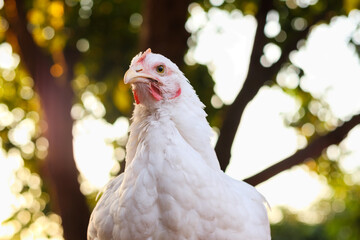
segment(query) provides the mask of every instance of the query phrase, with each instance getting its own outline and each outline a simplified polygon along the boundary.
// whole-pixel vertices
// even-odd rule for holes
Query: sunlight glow
[[[0,103],[0,129],[4,129],[3,128],[12,124],[14,120],[14,118],[13,114],[9,111],[8,106],[2,103]]]
[[[13,189],[8,186],[13,186],[16,181],[15,174],[17,170],[21,168],[24,164],[19,151],[17,149],[13,148],[6,153],[3,149],[0,149],[0,190],[1,194],[0,215],[0,238],[4,236],[12,236],[15,231],[14,225],[3,223],[3,221],[10,217],[13,213],[15,208],[20,205],[20,200],[18,196],[14,194]]]
[[[126,143],[129,126],[129,120],[125,117],[120,117],[112,124],[108,123],[102,118],[105,114],[105,108],[98,98],[91,91],[85,91],[81,97],[83,105],[79,104],[75,104],[71,111],[71,115],[76,121],[73,130],[74,157],[78,168],[82,174],[81,191],[85,194],[89,194],[104,187],[104,186],[111,178],[110,174],[116,174],[120,169],[119,161],[122,161],[125,157],[125,150],[120,147],[114,148],[115,141],[122,145]]]
[[[288,66],[290,67],[283,68],[278,74],[276,79],[278,84],[282,87],[285,87],[291,89],[296,89],[294,88],[298,87],[299,83],[298,69],[292,66]]]
[[[317,174],[309,172],[306,166],[302,165],[303,166],[297,166],[288,171],[282,172],[275,177],[260,185],[257,188],[267,199],[271,207],[286,206],[291,211],[298,212],[306,210],[309,210],[310,206],[326,196],[330,198],[330,190],[324,179],[320,178]],[[271,218],[276,218],[276,213],[275,211],[274,216],[270,210],[269,214]],[[323,219],[316,219],[312,218],[312,224]],[[273,219],[275,223],[277,219]]]
[[[264,55],[268,61],[272,64],[277,62],[279,59],[281,55],[281,50],[279,46],[273,43],[269,43],[264,46]]]
[[[292,60],[295,64],[304,69],[305,75],[301,80],[301,87],[316,97],[324,99],[329,105],[334,115],[344,120],[355,113],[360,111],[360,101],[354,101],[358,98],[360,90],[360,71],[359,56],[356,54],[353,46],[348,44],[349,39],[351,35],[357,28],[360,23],[360,10],[353,10],[348,17],[337,17],[333,19],[329,25],[321,25],[315,28],[310,35],[306,45],[293,55]]]
[[[267,19],[266,17],[267,22],[265,25],[264,32],[267,37],[270,38],[276,37],[280,32],[281,31],[281,27],[279,21],[279,14],[278,12],[274,10],[270,10],[267,15]]]
[[[103,105],[100,101],[100,100],[95,97],[94,94],[88,91],[86,91],[82,94],[81,98],[86,110],[90,111],[95,117],[100,118],[104,116],[106,112],[106,111]]]
[[[73,130],[74,138],[73,142],[74,146],[74,154],[78,168],[87,180],[96,188],[101,188],[109,181],[110,177],[109,173],[114,164],[114,150],[109,137],[113,133],[112,125],[101,119],[95,119],[92,115],[76,122]]]
[[[5,69],[15,69],[18,65],[20,61],[20,58],[18,54],[14,53],[13,53],[11,45],[9,43],[3,42],[5,43],[0,44],[0,68]]]
[[[29,143],[31,139],[35,132],[35,122],[31,119],[27,118],[23,120],[17,125],[17,126],[9,131],[9,138],[13,144],[17,145],[18,146],[23,146]]]
[[[286,94],[278,87],[262,87],[254,99],[249,104],[245,110],[244,114],[235,138],[234,145],[232,149],[232,160],[227,170],[229,175],[240,180],[259,171],[288,156],[294,153],[298,148],[296,131],[292,128],[284,126],[284,115],[295,113],[300,106],[295,100]],[[261,146],[261,151],[258,150],[259,146]]]
[[[360,169],[360,150],[359,146],[360,140],[360,126],[358,126],[353,129],[349,133],[347,138],[341,143],[340,147],[343,148],[343,151],[350,153],[345,155],[341,157],[340,162],[340,167],[346,172],[350,174],[352,174],[359,169]],[[353,184],[354,183],[359,183],[360,181],[360,176],[355,174],[351,176]]]
[[[224,2],[224,0],[210,0],[210,3],[214,6],[221,6]]]
[[[226,11],[215,8],[210,9],[207,15],[200,6],[196,5],[190,9],[191,18],[186,22],[187,30],[196,35],[196,47],[190,47],[185,59],[189,59],[196,62],[207,65],[216,83],[215,88],[215,92],[225,104],[230,104],[234,99],[242,86],[247,73],[247,67],[249,63],[249,57],[252,50],[252,46],[256,25],[256,21],[254,17],[250,15],[244,15],[238,10],[233,10],[230,14]],[[218,45],[226,47],[219,48]]]

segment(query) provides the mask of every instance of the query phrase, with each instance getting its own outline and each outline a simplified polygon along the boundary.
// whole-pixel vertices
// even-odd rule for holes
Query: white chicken
[[[253,187],[243,182],[234,180],[221,171],[216,155],[210,143],[211,129],[207,121],[203,105],[186,78],[176,65],[162,55],[153,53],[149,50],[134,57],[123,81],[132,85],[136,105],[134,110],[128,143],[126,147],[127,153],[125,171],[109,183],[103,195],[92,213],[88,229],[88,240],[158,240],[197,239],[208,240],[213,239],[266,240],[271,239],[268,217],[264,204],[265,200]]]

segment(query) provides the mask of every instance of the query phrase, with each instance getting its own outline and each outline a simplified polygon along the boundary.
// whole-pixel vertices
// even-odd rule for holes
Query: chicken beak
[[[131,68],[125,73],[124,78],[124,83],[127,84],[131,84],[139,82],[149,82],[149,79],[153,79],[153,77],[152,76],[141,72],[137,72],[137,71]]]
[[[136,71],[131,68],[125,73],[124,78],[124,83],[127,84],[132,83],[137,79],[135,78],[139,75],[136,73]]]

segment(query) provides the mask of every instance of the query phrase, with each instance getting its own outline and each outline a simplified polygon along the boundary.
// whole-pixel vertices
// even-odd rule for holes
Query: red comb
[[[151,53],[151,49],[149,48],[143,53],[142,54],[138,59],[137,61],[138,63],[144,60],[147,54]]]

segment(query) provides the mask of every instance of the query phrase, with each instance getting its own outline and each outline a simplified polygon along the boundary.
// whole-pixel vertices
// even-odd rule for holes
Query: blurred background
[[[0,0],[0,239],[86,239],[86,230],[90,213],[96,202],[96,196],[109,180],[123,171],[127,137],[133,105],[132,92],[121,80],[133,56],[149,47],[173,60],[183,71],[206,106],[209,121],[214,131],[213,143],[223,170],[232,177],[253,184],[266,197],[272,208],[269,212],[273,239],[360,239],[360,89],[360,0],[144,0]]]

